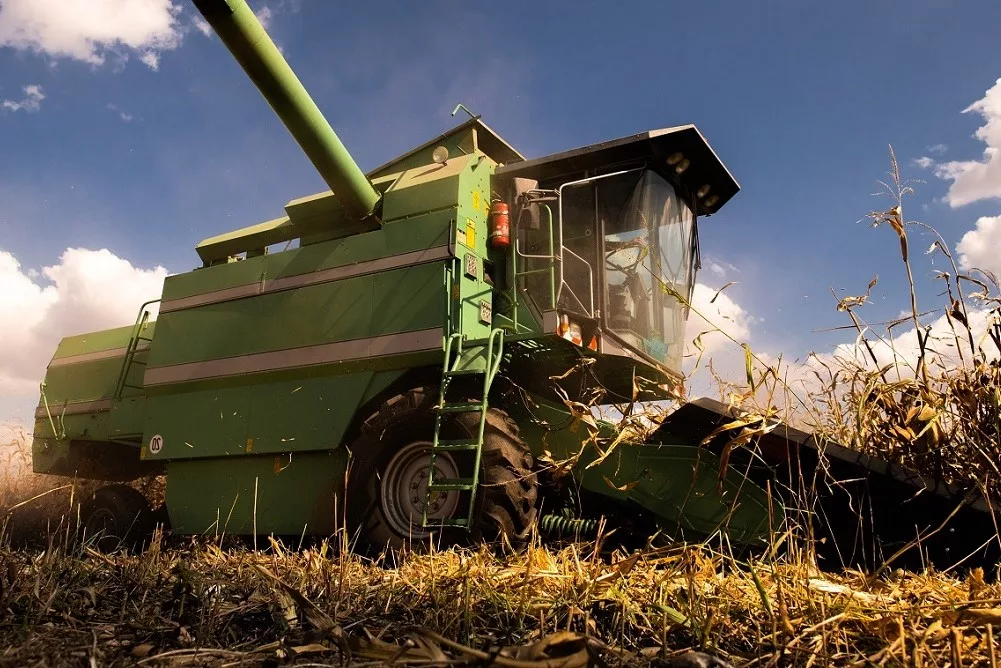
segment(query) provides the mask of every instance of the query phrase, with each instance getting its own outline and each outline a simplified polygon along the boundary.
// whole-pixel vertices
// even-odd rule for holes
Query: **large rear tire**
[[[376,554],[386,549],[424,551],[432,544],[447,546],[472,539],[505,540],[516,546],[525,540],[535,519],[538,486],[529,449],[519,436],[517,425],[501,409],[488,410],[481,461],[480,481],[471,531],[425,528],[421,524],[424,498],[435,419],[434,405],[438,394],[435,388],[418,388],[396,396],[385,402],[363,425],[360,436],[351,444],[351,468],[348,478],[345,504],[348,532],[359,550]],[[469,496],[459,492],[437,492],[432,497],[429,516],[432,520],[466,516]],[[479,412],[451,415],[442,426],[442,439],[474,438],[479,422]],[[462,460],[460,453],[442,453],[436,458],[435,473],[436,478],[468,476],[470,463]]]
[[[131,550],[139,548],[152,532],[154,519],[150,502],[136,489],[123,485],[113,485],[97,489],[86,502],[82,504],[80,512],[81,528],[81,536],[83,540],[93,545],[102,552],[111,552],[123,548]]]

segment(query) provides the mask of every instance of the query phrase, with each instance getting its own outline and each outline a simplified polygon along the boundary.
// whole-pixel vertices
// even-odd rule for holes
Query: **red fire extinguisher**
[[[509,247],[511,242],[510,235],[510,226],[509,207],[507,203],[499,201],[495,201],[491,204],[490,215],[490,233],[489,235],[490,243],[493,248],[505,248]]]

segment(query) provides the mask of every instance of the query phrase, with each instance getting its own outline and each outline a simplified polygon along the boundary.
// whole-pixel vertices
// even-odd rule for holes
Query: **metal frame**
[[[562,195],[564,188],[581,186],[605,179],[633,172],[646,170],[645,166],[618,171],[568,182],[562,184],[557,188],[558,198],[558,226],[560,237],[561,258],[560,265],[560,284],[557,294],[557,303],[562,293],[563,288],[566,284],[564,273],[564,263],[562,259],[563,253],[565,251],[588,266],[589,279],[589,299],[590,309],[586,308],[580,298],[570,290],[570,292],[585,311],[588,317],[595,318],[594,305],[594,270],[586,260],[563,246],[563,222]]]

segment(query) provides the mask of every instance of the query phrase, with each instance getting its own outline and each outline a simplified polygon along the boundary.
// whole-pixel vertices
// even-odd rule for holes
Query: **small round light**
[[[683,154],[679,152],[675,152],[667,158],[667,165],[673,166],[679,163],[684,158]]]
[[[433,162],[440,165],[445,165],[449,156],[449,152],[446,146],[439,146],[433,150],[432,158]]]
[[[704,201],[706,207],[711,208],[715,206],[719,202],[719,198],[717,195],[713,195]]]
[[[705,184],[698,189],[697,193],[697,197],[700,199],[705,198],[708,193],[710,192],[711,188],[709,184]]]
[[[690,161],[686,158],[679,161],[675,167],[675,172],[680,175],[688,169],[690,165]]]

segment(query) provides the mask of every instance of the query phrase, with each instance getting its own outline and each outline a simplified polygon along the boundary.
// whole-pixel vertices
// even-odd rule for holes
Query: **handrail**
[[[565,280],[564,263],[562,257],[564,251],[569,252],[587,265],[591,279],[589,283],[591,309],[586,314],[590,317],[594,318],[594,298],[593,269],[588,262],[565,247],[563,243],[563,199],[562,194],[564,188],[578,186],[613,177],[637,171],[643,171],[646,167],[637,167],[572,181],[562,184],[557,188],[558,198],[558,225],[560,232],[560,247],[561,251],[560,274],[560,293],[557,297],[561,296],[563,286],[567,285]],[[570,292],[581,306],[585,308],[579,297],[569,288]],[[599,221],[595,220],[595,225]]]
[[[543,255],[523,253],[520,248],[520,241],[517,233],[523,209],[519,210],[518,218],[516,219],[514,252],[512,259],[511,291],[513,296],[512,302],[514,307],[514,318],[515,332],[518,328],[517,301],[518,277],[548,271],[550,275],[550,308],[555,309],[557,302],[556,272],[555,267],[556,262],[562,262],[562,258],[555,254],[555,241],[553,231],[553,216],[551,207],[547,204],[540,204],[541,208],[545,210],[548,233],[548,239],[549,255]],[[549,266],[537,269],[518,271],[518,257],[525,259],[540,259],[548,261]]]
[[[150,313],[146,310],[149,305],[162,301],[158,298],[153,300],[149,300],[143,303],[140,307],[138,316],[130,334],[130,338],[119,377],[116,383],[116,389],[113,397],[116,401],[121,399],[124,392],[124,389],[134,357],[138,350],[139,334],[148,322]]]
[[[64,405],[63,413],[59,417],[60,429],[57,429],[55,425],[45,392],[45,383],[44,381],[40,383],[40,393],[53,434],[57,440],[61,440],[65,439],[65,425],[64,421],[65,409]]]
[[[503,354],[504,330],[500,328],[493,328],[489,336],[487,346],[488,350],[487,354],[488,358],[487,378],[485,382],[485,390],[489,390],[493,380],[498,372]],[[497,351],[493,350],[496,341]]]

